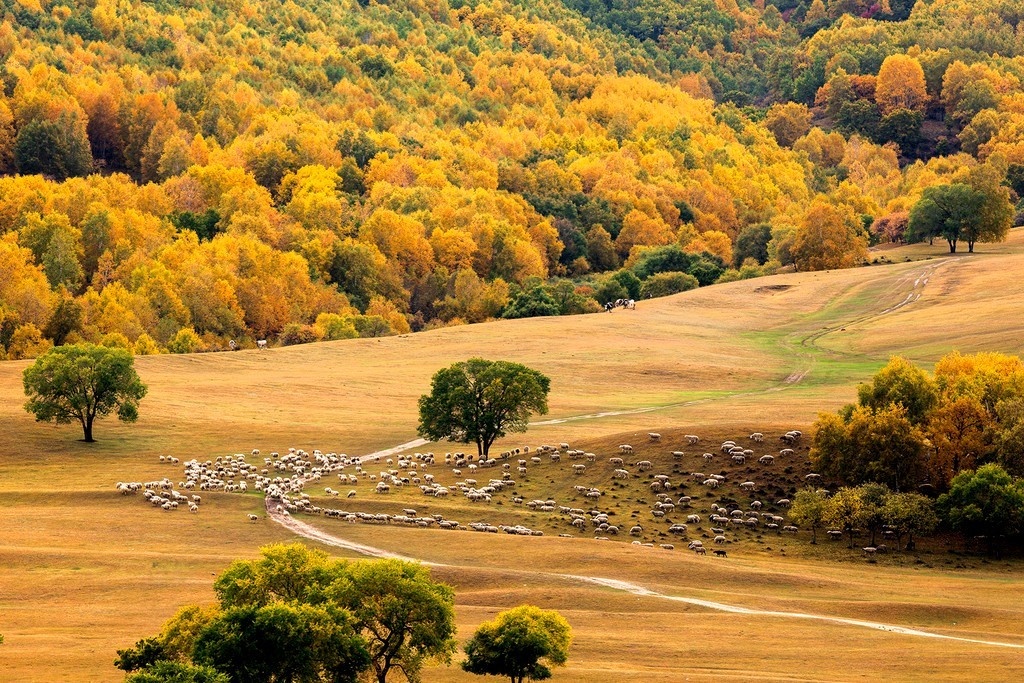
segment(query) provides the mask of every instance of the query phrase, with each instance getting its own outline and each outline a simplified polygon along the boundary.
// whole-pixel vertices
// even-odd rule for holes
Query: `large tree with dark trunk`
[[[37,421],[66,424],[78,421],[83,428],[84,442],[94,442],[93,429],[94,421],[115,411],[122,422],[133,422],[137,419],[139,402],[147,394],[147,388],[141,381],[135,370],[131,353],[124,349],[84,344],[78,344],[53,348],[38,358],[23,374],[24,391],[29,398],[24,408],[34,415]]]
[[[539,372],[517,363],[474,358],[440,370],[433,376],[430,394],[422,395],[419,401],[420,421],[418,431],[421,436],[434,440],[446,439],[464,443],[476,443],[479,456],[486,457],[493,442],[507,433],[526,431],[530,413],[546,414],[550,379]]]

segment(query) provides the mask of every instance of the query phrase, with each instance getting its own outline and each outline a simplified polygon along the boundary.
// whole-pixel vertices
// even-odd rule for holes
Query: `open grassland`
[[[945,257],[943,244],[886,250],[894,264],[827,273],[798,273],[732,283],[638,304],[638,309],[576,317],[506,321],[377,340],[357,340],[252,352],[138,358],[136,367],[150,388],[137,425],[100,422],[95,445],[82,444],[76,427],[37,426],[22,410],[21,362],[0,363],[0,634],[0,679],[15,681],[117,681],[113,651],[153,632],[182,604],[212,600],[211,579],[235,557],[254,557],[260,544],[294,538],[267,519],[253,525],[245,515],[263,508],[259,496],[206,493],[200,514],[166,513],[112,491],[115,481],[179,477],[180,469],[158,463],[158,454],[205,458],[252,449],[318,448],[358,455],[414,438],[417,400],[437,368],[474,355],[524,362],[552,377],[549,422],[494,447],[567,441],[601,455],[585,475],[571,475],[568,461],[535,467],[519,483],[525,497],[550,497],[569,505],[577,481],[606,490],[596,507],[611,509],[626,528],[639,519],[650,542],[672,542],[652,520],[647,474],[613,486],[608,461],[618,443],[631,443],[663,473],[687,486],[701,515],[715,499],[685,480],[714,439],[808,427],[817,413],[853,400],[856,386],[896,352],[926,364],[953,349],[1024,353],[1019,275],[1024,264],[1024,233],[1018,230],[1005,245],[978,245],[979,254]],[[376,501],[363,482],[355,499],[330,504],[362,510],[445,512],[465,523],[478,518],[545,529],[544,538],[354,525],[318,518],[309,520],[332,534],[442,564],[436,574],[456,586],[460,637],[503,608],[526,601],[564,611],[577,633],[568,668],[555,674],[560,680],[843,680],[893,678],[912,680],[990,680],[1024,674],[1021,651],[905,636],[815,621],[723,613],[655,597],[641,597],[566,579],[565,573],[635,581],[659,592],[757,608],[865,618],[977,639],[1024,642],[1021,565],[962,560],[938,544],[921,561],[893,555],[870,565],[839,543],[808,548],[806,539],[737,530],[725,560],[628,544],[592,540],[593,530],[578,534],[562,520],[514,506],[505,495],[483,509],[453,498],[433,510],[413,490]],[[751,478],[766,504],[797,487],[806,468],[805,450],[790,463],[777,462],[771,474],[754,466],[715,465],[731,484]],[[454,668],[429,671],[429,680],[471,680]],[[700,449],[679,447],[683,432],[704,436]],[[644,443],[648,430],[664,434],[658,446]],[[687,452],[680,462],[668,455],[675,448]]]

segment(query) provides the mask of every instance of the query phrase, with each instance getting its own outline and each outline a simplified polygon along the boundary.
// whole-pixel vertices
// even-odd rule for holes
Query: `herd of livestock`
[[[433,453],[415,453],[389,457],[372,456],[352,457],[342,453],[290,449],[263,456],[258,449],[203,461],[159,455],[161,463],[183,466],[182,476],[142,482],[119,482],[115,488],[123,495],[140,493],[150,505],[170,512],[182,506],[198,514],[203,492],[230,493],[261,492],[269,515],[312,514],[353,522],[536,536],[545,532],[532,526],[556,527],[565,538],[586,534],[605,541],[621,534],[637,545],[675,549],[674,536],[696,553],[705,554],[703,537],[721,546],[731,540],[729,536],[743,530],[796,533],[798,529],[781,514],[790,505],[787,497],[761,501],[768,487],[760,485],[749,466],[743,481],[729,479],[740,466],[757,463],[755,471],[774,467],[778,459],[793,459],[802,432],[793,430],[780,435],[781,447],[774,453],[765,453],[765,435],[756,431],[741,441],[726,440],[713,452],[661,451],[662,436],[649,432],[643,446],[619,445],[615,454],[601,457],[592,452],[571,448],[568,443],[515,448],[486,459],[458,452],[436,457]],[[438,514],[419,514],[411,505],[396,513],[358,511],[359,491],[368,489],[377,497],[400,491],[417,491],[432,502],[459,496],[481,508],[471,507],[475,520],[467,523]],[[568,486],[562,501],[551,498],[526,499],[517,485],[540,471],[546,474],[565,466],[578,482]],[[627,513],[615,511],[621,504],[609,504],[607,495],[639,479],[652,496],[648,522],[633,511],[630,522],[616,521]],[[505,513],[490,505],[498,499],[539,514],[536,524],[497,524],[494,518],[524,516]],[[744,505],[717,490],[728,482],[749,499]],[[683,435],[686,448],[698,447],[702,440],[697,435]],[[636,460],[632,457],[638,448],[664,456]],[[710,473],[679,469],[689,460]],[[342,509],[330,503],[343,495],[352,501]],[[815,484],[821,477],[813,473],[805,475],[805,482]],[[711,472],[711,468],[724,461],[732,468]],[[450,509],[466,514],[466,506],[450,505]],[[704,503],[702,488],[715,502]],[[249,513],[248,518],[258,522],[262,516]],[[315,485],[323,492],[309,493]],[[725,557],[724,548],[713,552]]]

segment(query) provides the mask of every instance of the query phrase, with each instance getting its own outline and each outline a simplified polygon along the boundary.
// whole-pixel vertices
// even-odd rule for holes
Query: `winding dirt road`
[[[1024,644],[969,638],[931,632],[880,622],[808,613],[757,609],[702,599],[662,593],[633,582],[603,577],[553,573],[546,576],[571,582],[587,583],[636,595],[684,603],[724,612],[762,617],[813,620],[880,631],[907,636],[947,640],[981,645],[1024,650]],[[455,566],[424,561],[335,536],[285,513],[279,512],[268,498],[266,505],[268,517],[297,535],[322,544],[351,551],[371,557],[410,560],[433,566]],[[848,322],[844,326],[862,323],[880,317],[918,301],[930,277],[936,270],[953,261],[947,260],[924,268],[906,278],[907,283],[913,277],[913,283],[905,298],[898,303],[881,311],[861,316]],[[701,399],[683,403],[595,413],[533,422],[532,426],[553,425],[572,421],[644,413],[674,407],[699,404],[714,399]],[[428,443],[425,439],[415,439],[405,443],[362,456],[360,460],[364,462],[401,453]],[[752,394],[778,390],[797,383],[807,375],[811,368],[792,372],[779,386],[756,392],[745,392],[737,395]],[[823,336],[843,326],[833,326],[816,332],[801,340],[801,346],[810,346]]]
[[[773,618],[787,618],[820,621],[881,631],[908,636],[921,637],[1024,650],[1024,644],[968,638],[924,631],[887,623],[808,613],[756,609],[701,599],[662,593],[632,582],[602,577],[554,573],[544,573],[549,577],[574,582],[586,583],[621,591],[639,596],[656,598],[689,604],[723,612]],[[449,564],[429,562],[341,538],[316,528],[289,515],[276,512],[267,500],[267,514],[271,519],[301,537],[327,545],[378,558],[392,558],[415,561],[431,566],[457,567]],[[375,458],[378,454],[369,454],[366,458]]]

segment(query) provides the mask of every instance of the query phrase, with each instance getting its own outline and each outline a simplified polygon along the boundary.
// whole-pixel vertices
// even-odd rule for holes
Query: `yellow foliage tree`
[[[867,259],[867,240],[858,217],[849,206],[832,204],[818,198],[804,214],[794,236],[790,252],[798,270],[820,270],[851,267]]]
[[[926,82],[923,69],[917,59],[906,55],[894,54],[884,60],[877,76],[875,97],[883,116],[899,109],[924,112],[928,98]]]

